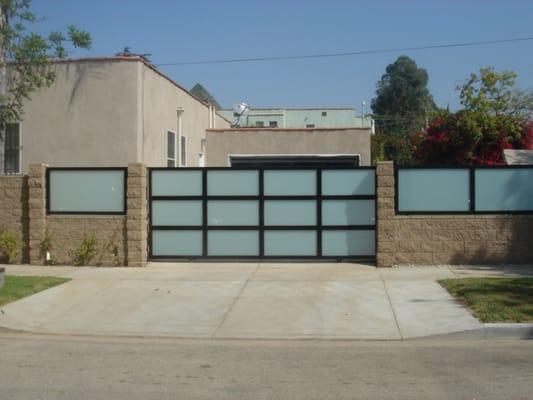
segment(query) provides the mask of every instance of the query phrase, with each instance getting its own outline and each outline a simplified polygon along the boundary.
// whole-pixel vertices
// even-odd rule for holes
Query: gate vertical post
[[[391,267],[394,262],[394,254],[391,254],[391,250],[386,247],[387,243],[387,230],[391,224],[391,220],[393,220],[395,215],[395,184],[394,163],[390,161],[377,162],[376,173],[377,182],[376,195],[377,218],[376,233],[377,237],[376,260],[377,267]]]
[[[148,245],[148,228],[147,175],[147,169],[144,164],[137,163],[128,165],[127,182],[127,212],[126,227],[127,249],[127,265],[134,267],[143,267],[147,265]]]
[[[29,263],[35,265],[42,265],[44,262],[44,257],[41,250],[41,244],[45,236],[46,226],[46,165],[42,164],[30,164],[28,183],[28,204],[29,209],[28,213],[29,219]]]

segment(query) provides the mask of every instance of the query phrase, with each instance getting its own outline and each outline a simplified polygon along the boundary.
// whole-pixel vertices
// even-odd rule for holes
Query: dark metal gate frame
[[[337,166],[333,167],[324,166],[312,168],[308,167],[238,167],[155,167],[149,168],[149,197],[148,201],[149,211],[148,255],[150,260],[244,260],[255,260],[259,259],[274,260],[333,260],[340,261],[347,260],[375,262],[375,254],[352,256],[322,256],[322,232],[336,230],[369,230],[374,231],[374,252],[377,251],[377,177],[374,166],[352,167]],[[264,226],[264,204],[265,200],[314,200],[317,204],[317,225]],[[317,256],[269,256],[264,254],[264,231],[277,231],[303,230],[317,231]],[[207,256],[208,244],[208,231],[215,230],[242,230],[259,231],[259,256]],[[374,170],[374,195],[322,195],[322,170]],[[322,225],[322,200],[374,200],[374,225]],[[209,226],[207,216],[207,205],[209,200],[254,200],[259,201],[259,225],[225,225]],[[272,170],[316,170],[316,195],[280,195],[264,195],[264,172]],[[179,225],[175,226],[167,225],[153,226],[152,221],[152,204],[153,200],[193,200],[202,201],[202,225],[195,225],[191,226]],[[202,195],[196,196],[152,196],[152,171],[171,171],[173,170],[202,171]],[[207,171],[222,171],[258,171],[259,175],[258,184],[258,196],[238,195],[234,196],[212,195],[207,195]],[[154,256],[152,250],[152,234],[153,230],[187,230],[202,231],[202,255],[175,255]]]

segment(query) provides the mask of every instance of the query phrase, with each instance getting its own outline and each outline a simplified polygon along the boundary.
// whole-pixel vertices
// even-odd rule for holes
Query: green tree
[[[464,120],[475,141],[480,141],[485,135],[494,136],[503,129],[514,139],[519,139],[523,133],[523,124],[533,117],[533,93],[516,88],[516,73],[512,71],[497,72],[492,68],[481,68],[478,74],[472,73],[465,82],[457,87],[464,110]]]
[[[533,93],[521,90],[516,87],[516,73],[509,71],[497,72],[492,68],[481,68],[478,74],[474,73],[461,85],[457,87],[463,108],[455,113],[443,112],[433,121],[422,137],[414,157],[423,164],[500,164],[504,162],[503,149],[533,149]]]
[[[31,0],[0,0],[0,139],[2,138],[6,123],[19,122],[23,115],[23,106],[24,100],[29,99],[32,92],[40,88],[50,86],[55,79],[55,75],[50,66],[50,59],[55,58],[63,58],[68,55],[66,45],[70,43],[73,47],[89,49],[91,45],[91,37],[88,33],[79,29],[72,25],[68,26],[65,33],[58,31],[51,32],[47,37],[28,31],[29,25],[36,21],[36,17],[30,10]]]
[[[374,138],[373,157],[373,162],[384,159],[393,160],[401,164],[411,163],[416,143],[416,138],[414,134],[423,130],[427,123],[428,119],[432,118],[437,108],[427,87],[429,78],[426,70],[418,67],[415,61],[406,56],[401,56],[393,63],[388,65],[385,73],[377,84],[376,97],[371,101],[371,106],[376,125],[376,133]]]
[[[410,133],[411,130],[424,127],[425,119],[437,108],[427,87],[429,78],[426,70],[418,67],[415,61],[408,57],[403,55],[394,62],[386,67],[386,72],[377,84],[376,96],[370,104],[376,120],[376,127],[383,132],[398,131],[402,133]]]

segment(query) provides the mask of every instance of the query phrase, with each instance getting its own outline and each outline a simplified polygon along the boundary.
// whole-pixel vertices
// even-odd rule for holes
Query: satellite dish
[[[243,102],[241,102],[241,103],[233,105],[233,109],[236,114],[241,115],[248,111],[249,109],[249,105]]]

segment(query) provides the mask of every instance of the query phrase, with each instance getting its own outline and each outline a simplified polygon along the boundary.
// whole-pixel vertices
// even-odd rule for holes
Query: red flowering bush
[[[421,139],[414,154],[415,161],[420,164],[494,165],[504,164],[503,149],[533,149],[533,121],[525,124],[514,121],[505,116],[479,116],[464,110],[457,113],[446,113],[433,120],[427,130],[421,134]]]

